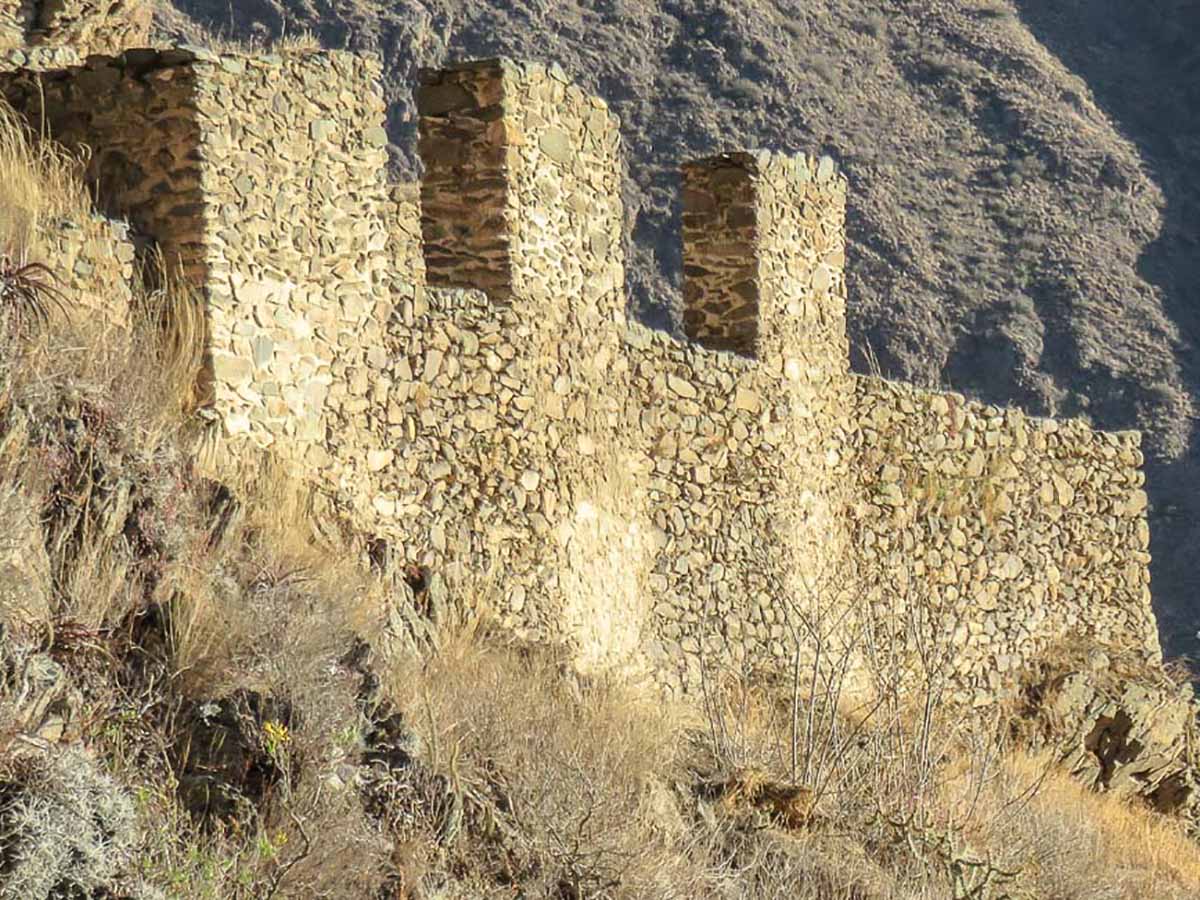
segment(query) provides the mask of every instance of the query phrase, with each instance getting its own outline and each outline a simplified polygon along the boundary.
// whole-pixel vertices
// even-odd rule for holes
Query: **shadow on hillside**
[[[1139,275],[1158,290],[1166,313],[1178,328],[1180,339],[1175,354],[1193,401],[1200,401],[1200,235],[1196,225],[1200,220],[1200,95],[1200,0],[1168,0],[1149,6],[1116,0],[1016,0],[1023,21],[1043,44],[1089,85],[1099,105],[1138,149],[1148,175],[1160,186],[1167,200],[1160,234],[1143,248],[1138,265]],[[1197,621],[1200,616],[1200,577],[1190,557],[1200,542],[1200,432],[1194,424],[1190,449],[1180,460],[1148,460],[1147,473],[1152,502],[1153,587],[1165,650],[1170,654],[1200,657]]]

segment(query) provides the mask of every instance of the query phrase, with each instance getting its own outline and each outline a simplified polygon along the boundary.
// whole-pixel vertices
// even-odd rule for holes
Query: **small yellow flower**
[[[267,720],[263,726],[264,738],[268,751],[273,753],[287,745],[291,739],[290,732],[285,724],[276,720]]]

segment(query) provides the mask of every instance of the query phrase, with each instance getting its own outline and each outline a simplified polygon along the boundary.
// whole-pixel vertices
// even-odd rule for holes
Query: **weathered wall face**
[[[377,67],[365,59],[342,53],[299,53],[264,59],[228,57],[194,67],[197,74],[193,104],[201,143],[205,229],[203,247],[211,338],[214,398],[230,435],[246,435],[261,446],[275,446],[282,456],[303,459],[316,445],[311,462],[317,472],[325,460],[326,418],[360,413],[352,387],[367,347],[382,349],[383,335],[375,306],[386,301],[387,233],[379,214],[384,196],[385,137]]]
[[[515,71],[508,61],[491,60],[442,71],[423,73],[417,97],[421,123],[418,151],[427,168],[421,184],[422,225],[428,281],[431,286],[482,289],[497,302],[505,301],[512,291],[509,246],[515,226],[515,198],[508,188],[516,152],[506,128],[512,121],[512,99],[506,94],[505,73]]]
[[[40,44],[70,45],[82,48],[86,54],[115,54],[129,48],[148,47],[152,15],[152,3],[148,0],[43,0],[36,20],[30,34],[31,43]]]
[[[743,356],[703,349],[633,324],[626,338],[631,362],[631,405],[638,406],[639,474],[644,484],[646,514],[653,552],[646,587],[654,612],[646,650],[651,662],[684,687],[698,686],[702,659],[711,666],[773,660],[784,655],[788,553],[774,522],[779,508],[788,502],[782,443],[785,431],[776,417],[779,384],[759,365]]]
[[[958,702],[988,703],[1003,693],[1007,675],[1068,635],[1092,637],[1101,643],[1133,642],[1158,652],[1157,633],[1149,596],[1146,507],[1138,434],[1096,433],[1080,422],[1030,419],[1016,410],[984,406],[954,394],[935,393],[874,378],[855,377],[857,424],[853,470],[858,480],[854,552],[861,561],[865,591],[879,621],[899,629],[893,645],[903,647],[918,622],[950,671]]]
[[[930,642],[946,650],[958,702],[994,700],[1006,672],[1068,633],[1135,639],[1157,650],[1147,591],[1147,536],[1136,439],[1047,422],[849,373],[845,323],[845,184],[828,159],[760,153],[727,154],[684,167],[685,342],[625,321],[619,129],[608,109],[553,69],[493,59],[425,76],[419,99],[426,178],[420,189],[384,186],[383,108],[373,64],[341,53],[251,59],[178,50],[134,52],[59,73],[0,75],[0,86],[32,116],[44,110],[56,138],[94,147],[91,175],[107,208],[123,213],[204,291],[208,321],[208,398],[235,455],[243,442],[270,449],[338,501],[362,535],[386,544],[394,560],[458,582],[522,637],[569,643],[584,668],[653,666],[683,690],[698,684],[702,663],[779,666],[804,628],[832,610],[855,628],[869,624],[902,657]],[[847,628],[829,644],[851,645],[859,631]]]
[[[428,77],[421,90],[422,147],[428,175],[422,185],[421,208],[430,286],[470,282],[489,288],[486,301],[476,294],[430,290],[427,307],[435,318],[410,324],[394,314],[390,333],[395,348],[388,416],[406,421],[409,446],[385,445],[398,461],[381,478],[380,508],[401,508],[407,559],[435,568],[475,548],[466,560],[475,571],[502,571],[507,588],[495,602],[501,615],[538,637],[591,627],[606,615],[595,605],[611,592],[612,566],[593,564],[606,543],[627,553],[642,533],[633,520],[629,487],[611,480],[631,453],[628,429],[621,429],[627,398],[620,338],[624,317],[618,130],[605,105],[568,84],[560,72],[495,60]],[[634,565],[622,602],[627,610],[642,601]],[[605,634],[592,633],[580,639],[601,656]]]
[[[92,329],[101,323],[113,327],[124,327],[128,325],[133,296],[132,286],[135,282],[135,248],[124,224],[98,217],[86,223],[62,222],[41,228],[38,237],[39,251],[45,254],[44,261],[52,267],[66,308],[74,318],[87,320]]]
[[[199,155],[200,133],[193,111],[197,77],[192,65],[195,55],[182,51],[146,51],[115,58],[95,57],[82,67],[42,72],[21,71],[0,74],[0,89],[16,110],[21,110],[38,130],[43,122],[53,138],[75,150],[90,149],[87,178],[93,187],[99,185],[100,204],[109,214],[127,217],[138,231],[156,238],[170,267],[180,266],[199,284],[208,277],[203,262],[205,192]]]
[[[410,285],[425,285],[427,281],[422,235],[420,191],[420,183],[395,184],[389,188],[381,215],[388,232],[388,264],[394,280]]]
[[[839,252],[844,245],[845,182],[810,158],[743,152],[694,162],[684,166],[685,327],[699,345],[682,345],[660,335],[639,340],[632,368],[637,378],[633,394],[642,405],[642,439],[651,473],[651,510],[660,547],[651,579],[658,605],[658,639],[650,652],[661,659],[685,659],[684,685],[698,683],[701,656],[712,662],[769,665],[788,653],[798,615],[813,612],[814,602],[845,579],[844,502],[837,488],[842,457],[825,452],[848,417],[847,364],[837,336],[844,333],[844,292]]]
[[[16,70],[55,70],[78,65],[83,61],[76,47],[66,46],[47,46],[31,47],[18,45],[4,49],[4,37],[0,34],[0,72],[10,72]]]
[[[255,59],[171,50],[133,51],[116,58],[92,57],[83,69],[8,76],[6,95],[35,122],[44,114],[51,134],[65,144],[93,148],[88,173],[108,211],[127,216],[138,230],[157,239],[168,265],[204,289],[209,335],[208,391],[229,435],[243,435],[290,458],[303,459],[310,451],[315,472],[327,461],[324,415],[359,414],[366,401],[349,395],[366,347],[382,348],[383,332],[375,307],[385,293],[387,233],[382,221],[384,148],[383,107],[378,90],[348,90],[377,80],[373,63],[348,54],[303,54]]]

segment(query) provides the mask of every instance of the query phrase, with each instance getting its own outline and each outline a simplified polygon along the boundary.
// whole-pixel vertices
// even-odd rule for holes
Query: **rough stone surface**
[[[952,393],[930,392],[874,378],[854,377],[858,422],[851,436],[858,499],[852,511],[856,558],[860,561],[865,600],[877,609],[877,618],[910,629],[914,604],[930,612],[925,622],[930,636],[946,635],[954,652],[952,662],[963,700],[987,704],[1012,681],[1008,674],[1065,638],[1085,635],[1103,644],[1133,639],[1158,653],[1157,630],[1150,604],[1148,540],[1138,434],[1096,432],[1080,422],[1033,419],[1016,410],[985,406]]]
[[[51,585],[50,564],[46,551],[36,507],[23,493],[14,489],[0,489],[0,608],[8,610],[14,626],[40,627],[50,620]],[[0,440],[0,458],[3,458],[3,444]]]
[[[128,326],[135,276],[136,248],[130,237],[128,224],[99,216],[85,223],[62,222],[42,227],[39,238],[55,277],[55,287],[61,292],[64,306],[74,317],[87,318],[92,326],[102,322],[110,326]]]
[[[322,415],[343,394],[330,386],[351,381],[357,353],[383,344],[375,300],[385,297],[387,234],[379,217],[386,203],[382,178],[385,152],[366,138],[382,119],[383,107],[377,90],[348,91],[348,85],[373,85],[376,65],[348,54],[304,54],[264,58],[217,57],[195,49],[134,51],[115,58],[92,56],[84,67],[46,73],[23,71],[0,77],[10,101],[34,121],[44,118],[56,139],[71,146],[91,148],[88,174],[109,212],[126,216],[141,232],[157,239],[169,269],[178,269],[204,291],[209,340],[205,393],[222,408],[227,432],[250,435],[261,447],[279,444],[283,455],[303,460],[310,444],[324,438]]]
[[[234,454],[246,442],[273,450],[335,499],[361,533],[385,544],[398,561],[484,601],[520,637],[569,643],[583,668],[651,667],[685,690],[698,684],[702,664],[783,665],[799,614],[850,605],[859,621],[870,614],[900,658],[918,652],[931,635],[949,656],[956,700],[982,704],[999,698],[1024,659],[1066,636],[1130,639],[1158,652],[1147,588],[1147,531],[1137,435],[1104,434],[848,372],[844,218],[847,184],[828,158],[733,152],[684,167],[686,341],[627,321],[619,128],[607,105],[571,84],[558,68],[491,59],[424,74],[418,95],[425,175],[419,195],[383,183],[382,104],[373,63],[342,53],[298,53],[256,59],[180,49],[102,58],[56,73],[21,72],[0,81],[21,110],[46,117],[58,139],[93,146],[93,175],[103,200],[154,238],[205,293],[209,326],[209,401]]]
[[[1161,813],[1185,816],[1195,828],[1200,826],[1200,792],[1196,781],[1197,727],[1199,707],[1190,684],[1181,684],[1163,674],[1155,665],[1141,665],[1131,672],[1103,651],[1093,650],[1084,664],[1044,674],[1025,684],[1018,710],[1018,728],[1032,747],[1053,752],[1070,771],[1091,787],[1147,802]]]
[[[0,50],[31,45],[38,50],[42,48],[75,47],[85,55],[91,53],[110,53],[129,47],[148,45],[153,5],[146,0],[0,0]]]

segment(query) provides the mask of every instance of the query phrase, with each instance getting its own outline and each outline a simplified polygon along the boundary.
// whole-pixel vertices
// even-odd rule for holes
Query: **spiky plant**
[[[0,319],[6,320],[11,328],[19,332],[26,332],[46,326],[55,311],[66,314],[66,305],[64,295],[57,285],[58,280],[51,269],[43,263],[17,259],[7,255],[0,255]]]

